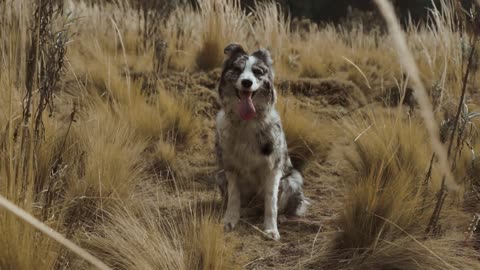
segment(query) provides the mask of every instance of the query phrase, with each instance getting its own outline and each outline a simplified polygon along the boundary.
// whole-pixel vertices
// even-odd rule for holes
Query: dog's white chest
[[[224,162],[226,167],[233,167],[238,171],[249,174],[272,169],[275,165],[272,156],[263,154],[261,153],[260,144],[257,131],[261,128],[254,122],[244,122],[237,126],[236,126],[227,120],[222,111],[217,118],[217,132],[219,133],[220,145],[224,152]]]

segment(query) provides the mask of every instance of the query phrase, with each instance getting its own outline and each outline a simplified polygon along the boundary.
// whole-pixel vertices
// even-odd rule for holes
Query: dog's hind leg
[[[271,237],[276,240],[280,239],[277,225],[278,205],[277,206],[278,198],[278,193],[281,175],[281,171],[277,169],[272,172],[267,178],[265,182],[265,204],[264,221],[265,233]]]
[[[279,212],[286,214],[288,216],[300,216],[305,214],[307,208],[310,204],[304,195],[303,190],[303,179],[300,173],[296,170],[292,169],[289,174],[281,179],[279,200],[278,204],[279,208]]]
[[[226,171],[222,170],[216,174],[215,182],[219,188],[223,204],[226,205],[228,201],[228,183],[225,172]]]
[[[231,230],[235,227],[238,222],[240,218],[241,197],[240,191],[238,187],[238,176],[235,174],[230,172],[226,172],[227,183],[228,189],[228,198],[227,207],[224,218],[224,224],[226,231]]]

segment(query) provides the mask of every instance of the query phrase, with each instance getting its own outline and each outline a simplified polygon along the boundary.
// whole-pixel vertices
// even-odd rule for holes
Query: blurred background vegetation
[[[292,17],[309,19],[317,23],[326,22],[341,22],[352,10],[372,12],[370,11],[377,11],[372,0],[276,0],[285,10],[289,10]],[[392,0],[396,8],[398,13],[403,20],[408,20],[409,16],[415,21],[422,21],[427,18],[428,10],[434,6],[440,7],[440,0]],[[253,7],[255,2],[263,1],[261,0],[241,0],[242,3],[246,8]],[[466,8],[471,6],[473,0],[457,0]],[[190,0],[193,3],[197,2],[194,0]]]

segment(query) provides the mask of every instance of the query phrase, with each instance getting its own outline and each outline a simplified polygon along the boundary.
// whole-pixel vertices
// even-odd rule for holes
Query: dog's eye
[[[243,71],[242,68],[241,68],[237,66],[235,66],[234,68],[233,66],[233,71],[236,73],[241,73]]]
[[[256,76],[260,76],[264,74],[264,71],[262,69],[258,68],[254,68],[253,71],[253,72]]]

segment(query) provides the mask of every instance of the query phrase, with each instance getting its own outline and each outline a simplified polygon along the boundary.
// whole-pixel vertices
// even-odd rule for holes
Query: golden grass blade
[[[362,137],[373,125],[374,124],[370,124],[367,128],[360,133],[354,140],[354,142],[359,141],[357,140],[361,138],[359,137]]]
[[[126,73],[125,77],[127,84],[127,89],[130,95],[131,91],[130,71],[129,67],[128,60],[126,53],[125,45],[123,40],[122,35],[118,26],[113,17],[110,17],[110,19],[116,31],[116,33],[118,37],[122,48],[122,52],[125,65],[126,69]]]
[[[376,214],[373,215],[379,218],[392,225],[404,233],[410,238],[417,244],[423,248],[431,254],[436,258],[446,265],[452,268],[452,269],[456,269],[455,268],[434,252],[422,243],[419,241],[417,239],[402,228],[393,222],[383,217]]]
[[[385,19],[392,39],[393,45],[396,49],[398,53],[397,56],[403,68],[412,80],[413,86],[415,90],[415,96],[420,106],[420,112],[423,119],[430,138],[430,142],[433,150],[438,156],[441,173],[446,177],[446,186],[453,190],[459,188],[453,177],[448,160],[447,153],[440,140],[439,133],[439,129],[434,117],[432,104],[429,101],[426,90],[421,80],[418,68],[412,55],[407,45],[406,40],[392,6],[387,0],[374,0]]]
[[[34,227],[45,234],[64,246],[99,269],[104,270],[110,270],[111,268],[71,241],[66,238],[31,215],[11,202],[1,195],[0,196],[0,206]]]
[[[354,63],[354,62],[347,58],[343,56],[341,57],[357,69],[364,79],[368,88],[371,89],[372,89],[372,88],[369,82],[367,77],[363,71],[361,70],[359,66]]]

